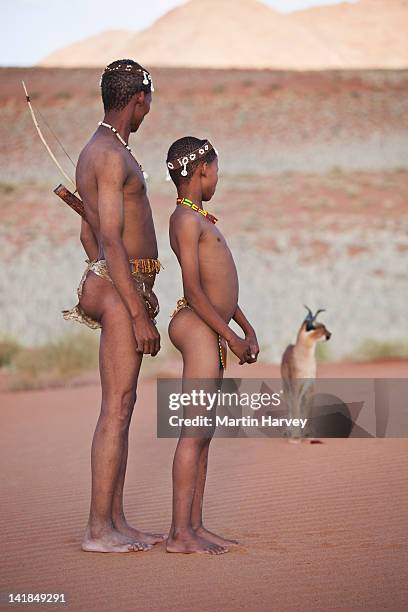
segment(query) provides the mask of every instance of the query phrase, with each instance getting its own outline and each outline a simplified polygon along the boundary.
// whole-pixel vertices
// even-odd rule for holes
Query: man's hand
[[[156,356],[160,349],[160,336],[157,329],[148,316],[146,312],[140,314],[135,316],[132,321],[133,329],[137,347],[137,351],[144,354],[151,354],[152,356]]]
[[[226,340],[231,351],[238,357],[239,361],[239,366],[247,362],[251,359],[250,352],[250,345],[248,341],[240,338],[237,334],[233,333],[230,339]]]
[[[245,339],[248,341],[250,348],[250,358],[247,363],[256,363],[259,352],[259,347],[255,331],[254,331],[252,327],[251,329],[247,331],[245,335]]]

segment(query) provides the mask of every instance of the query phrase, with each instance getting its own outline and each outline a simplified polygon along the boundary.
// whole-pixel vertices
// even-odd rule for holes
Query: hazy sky
[[[55,49],[108,29],[117,29],[140,30],[148,26],[155,20],[170,9],[187,1],[185,0],[0,0],[1,14],[0,65],[32,65]],[[340,0],[262,0],[277,10],[286,12],[320,4],[336,4]]]

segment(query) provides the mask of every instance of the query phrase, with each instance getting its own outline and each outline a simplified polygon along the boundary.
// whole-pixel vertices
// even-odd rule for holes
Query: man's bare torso
[[[92,229],[98,244],[99,250],[98,258],[103,260],[104,254],[100,234],[98,204],[98,189],[95,166],[97,159],[103,164],[103,155],[113,149],[122,155],[127,171],[127,177],[123,187],[123,202],[124,218],[122,239],[129,258],[157,258],[157,244],[150,204],[147,195],[143,173],[138,164],[131,154],[116,138],[112,133],[106,130],[106,134],[100,131],[95,134],[81,152],[78,162],[76,174],[76,180],[79,194],[84,204],[87,220]],[[106,172],[109,176],[109,167],[106,163]]]
[[[236,268],[231,252],[222,234],[216,226],[197,213],[193,213],[189,210],[185,210],[179,207],[172,214],[170,222],[170,242],[173,250],[180,261],[177,241],[174,236],[174,225],[179,215],[187,215],[196,214],[201,227],[201,233],[198,248],[199,262],[201,286],[213,306],[226,322],[230,321],[236,310],[238,303],[238,296],[239,286]]]

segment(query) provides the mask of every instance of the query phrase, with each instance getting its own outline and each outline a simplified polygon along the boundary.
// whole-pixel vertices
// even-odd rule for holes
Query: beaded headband
[[[167,168],[170,170],[174,170],[183,167],[183,169],[180,174],[185,177],[188,173],[187,168],[188,163],[205,156],[208,152],[214,149],[215,153],[217,152],[211,143],[207,140],[204,144],[192,152],[187,155],[167,162]]]
[[[143,85],[150,85],[151,92],[154,92],[154,88],[152,78],[149,72],[142,68],[137,67],[132,64],[127,64],[119,64],[116,66],[112,67],[108,65],[105,69],[100,78],[100,86],[102,83],[102,79],[105,74],[112,72],[119,72],[123,73],[126,72],[135,74],[139,76],[143,75]]]

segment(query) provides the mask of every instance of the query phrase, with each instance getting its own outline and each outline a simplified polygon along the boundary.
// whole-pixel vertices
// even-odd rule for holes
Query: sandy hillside
[[[361,0],[352,4],[344,2],[338,5],[319,6],[306,10],[294,12],[292,16],[293,21],[306,29],[323,44],[335,51],[338,65],[353,67],[365,66],[391,68],[406,67],[408,58],[408,41],[405,34],[408,27],[408,0]]]
[[[134,41],[135,34],[133,32],[121,30],[113,30],[99,33],[90,37],[57,50],[39,63],[46,66],[82,66],[86,57],[85,65],[89,66],[102,66],[112,61],[112,57],[122,57],[127,46]]]
[[[45,66],[101,66],[118,57],[131,57],[148,66],[212,67],[217,68],[242,67],[293,69],[299,70],[337,68],[400,68],[408,66],[408,44],[406,34],[408,27],[408,5],[406,0],[361,0],[357,3],[341,3],[335,6],[316,7],[287,14],[277,12],[267,5],[257,0],[192,0],[171,10],[144,31],[105,32],[53,52],[40,63]],[[137,30],[137,18],[129,15],[129,30]],[[188,31],[188,37],[179,33]]]

